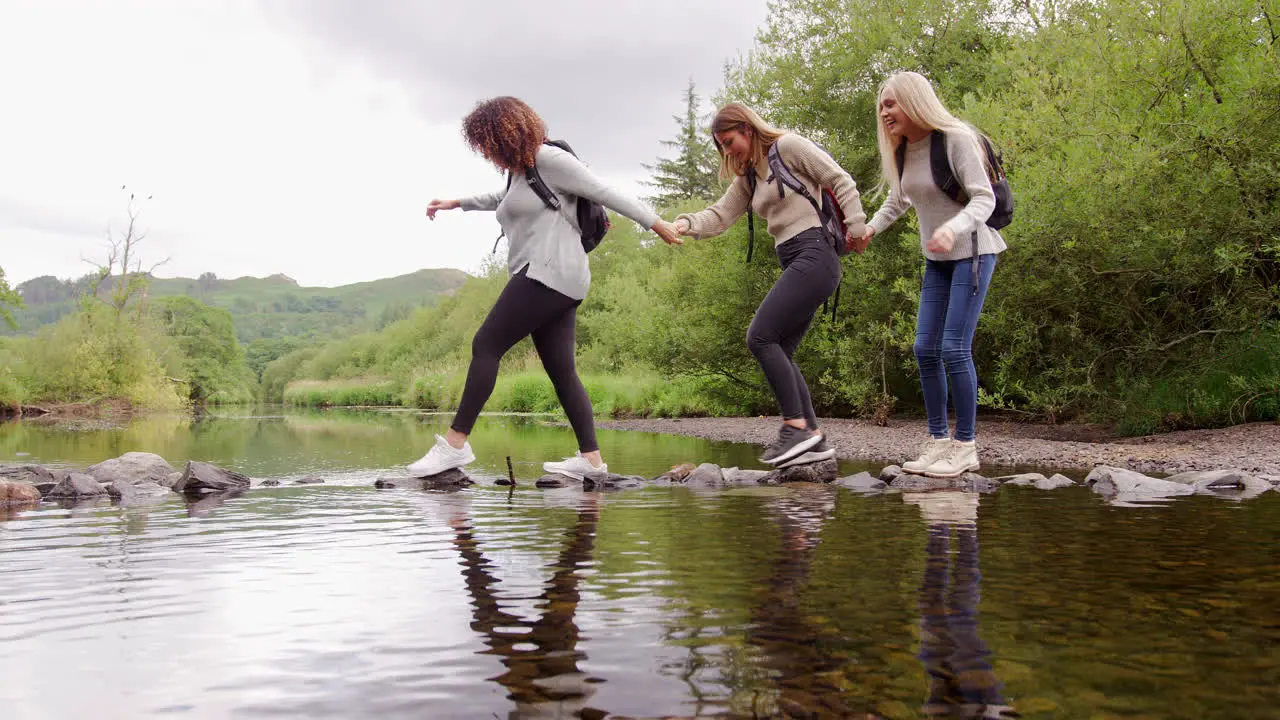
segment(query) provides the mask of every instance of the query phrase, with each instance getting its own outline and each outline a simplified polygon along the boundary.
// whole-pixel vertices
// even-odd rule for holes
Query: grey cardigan
[[[660,219],[657,214],[637,199],[610,188],[572,154],[554,146],[541,145],[535,160],[540,177],[561,198],[561,211],[553,211],[546,206],[529,185],[523,173],[515,173],[509,189],[460,199],[464,211],[496,210],[496,217],[509,240],[508,271],[513,275],[527,266],[526,276],[575,300],[586,298],[590,282],[590,271],[576,219],[574,195],[591,199],[647,228],[651,227]]]
[[[961,137],[955,132],[947,132],[947,152],[953,172],[969,199],[967,204],[962,205],[952,200],[934,183],[931,166],[929,137],[908,143],[899,192],[890,191],[888,198],[868,223],[880,234],[911,207],[915,207],[919,223],[921,248],[926,258],[937,261],[962,260],[973,257],[972,236],[977,232],[978,254],[993,254],[1008,248],[999,232],[985,224],[995,207],[995,197],[976,145],[968,138]],[[924,248],[938,227],[950,228],[956,237],[954,247],[949,253],[933,253]]]

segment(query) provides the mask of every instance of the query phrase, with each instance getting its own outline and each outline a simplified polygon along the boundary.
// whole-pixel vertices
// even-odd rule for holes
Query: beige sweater
[[[745,176],[736,177],[722,198],[706,210],[676,217],[688,221],[691,236],[699,239],[719,235],[745,214],[749,201],[756,214],[765,219],[768,231],[778,245],[808,229],[820,227],[821,223],[815,208],[801,195],[787,190],[780,199],[778,191],[778,181],[767,182],[768,167],[757,168],[757,188],[752,197]],[[778,139],[779,153],[786,165],[806,186],[814,197],[820,201],[819,187],[828,187],[833,191],[845,216],[846,228],[858,238],[863,234],[866,219],[855,182],[828,154],[811,141],[799,135],[788,133]]]

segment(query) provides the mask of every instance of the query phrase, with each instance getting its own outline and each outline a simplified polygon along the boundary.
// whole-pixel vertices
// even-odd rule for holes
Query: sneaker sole
[[[580,482],[585,481],[585,474],[570,471],[549,469],[544,465],[543,469],[545,473],[554,475],[557,474]],[[590,471],[594,473],[598,472],[607,475],[607,469],[601,469]]]
[[[791,460],[781,463],[776,466],[779,469],[824,461],[835,457],[836,453],[834,449],[830,449],[826,451],[814,452],[806,452],[799,456]]]
[[[772,459],[760,458],[760,461],[767,464],[775,465],[795,457],[822,441],[823,436],[818,434],[801,441],[777,457]]]
[[[980,464],[974,463],[956,472],[950,474],[946,474],[935,472],[922,471],[918,474],[924,477],[939,479],[950,479],[958,477],[968,472],[975,472],[980,469]]]

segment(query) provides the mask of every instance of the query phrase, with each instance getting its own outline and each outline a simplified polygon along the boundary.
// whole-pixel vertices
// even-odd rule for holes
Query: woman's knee
[[[927,342],[918,338],[913,346],[913,352],[918,362],[926,362],[941,359],[942,351],[940,344],[933,342]]]
[[[944,340],[941,346],[941,358],[946,365],[951,366],[957,364],[970,362],[972,358],[972,348],[971,343],[958,338],[954,339],[949,338]]]

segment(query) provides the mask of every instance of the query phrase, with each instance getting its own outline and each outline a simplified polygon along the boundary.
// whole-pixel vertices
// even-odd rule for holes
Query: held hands
[[[442,210],[450,210],[460,207],[460,202],[455,199],[447,200],[433,199],[428,204],[426,210],[426,215],[430,220],[434,220],[436,213]]]
[[[679,223],[670,223],[660,219],[650,228],[666,243],[670,245],[682,245],[684,241],[680,238]]]
[[[869,245],[875,233],[874,227],[866,226],[863,232],[860,236],[856,236],[850,231],[846,230],[845,241],[846,249],[861,255]]]
[[[955,242],[955,235],[951,230],[945,227],[941,227],[936,230],[926,245],[926,249],[931,252],[938,253],[948,253],[954,248]]]

